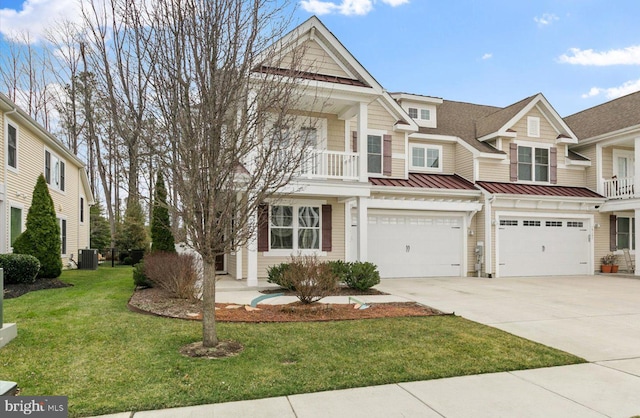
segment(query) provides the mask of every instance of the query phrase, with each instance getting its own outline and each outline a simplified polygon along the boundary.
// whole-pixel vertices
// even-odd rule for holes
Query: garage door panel
[[[589,274],[589,262],[591,249],[589,241],[589,229],[585,220],[575,220],[544,218],[539,219],[531,218],[506,218],[501,220],[498,232],[498,253],[499,275],[504,276],[536,276]]]
[[[445,276],[460,276],[463,246],[462,231],[462,219],[413,215],[370,215],[368,229],[368,259],[377,265],[382,277],[422,277]]]

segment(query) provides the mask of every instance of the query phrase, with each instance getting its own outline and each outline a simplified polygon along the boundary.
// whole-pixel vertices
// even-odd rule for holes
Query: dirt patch
[[[306,305],[296,302],[291,304],[281,305],[275,305],[261,304],[254,308],[242,305],[222,304],[216,304],[216,320],[224,322],[292,322],[348,320],[397,317],[406,317],[444,315],[441,311],[414,302],[378,303],[368,304],[365,310],[354,304],[332,304],[316,303]],[[172,298],[167,295],[163,290],[155,288],[136,289],[129,302],[129,308],[134,311],[169,317],[194,320],[202,320],[201,302]]]
[[[28,284],[20,283],[22,284],[4,284],[4,299],[9,299],[18,297],[30,292],[39,290],[69,287],[74,285],[62,282],[58,279],[37,279],[36,282]]]
[[[202,342],[195,342],[182,347],[180,350],[181,354],[188,357],[192,357],[212,359],[218,359],[232,357],[243,351],[244,347],[238,342],[229,340],[230,341],[221,341],[214,347],[204,347]]]

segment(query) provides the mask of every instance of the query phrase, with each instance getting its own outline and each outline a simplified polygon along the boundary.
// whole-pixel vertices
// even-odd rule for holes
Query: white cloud
[[[0,33],[9,38],[20,38],[24,33],[29,33],[31,42],[36,42],[44,37],[48,28],[56,22],[64,20],[79,20],[81,15],[79,7],[79,2],[76,0],[25,0],[21,10],[17,10],[6,8],[0,10]]]
[[[373,6],[376,0],[344,0],[340,3],[330,1],[314,0],[303,0],[299,2],[303,9],[308,12],[320,15],[335,13],[346,15],[365,15],[373,10]],[[409,0],[380,0],[381,2],[390,6],[395,7],[409,3]]]
[[[555,21],[559,20],[558,16],[554,14],[550,13],[545,13],[540,17],[534,17],[534,21],[540,26],[546,26],[551,24]]]
[[[636,45],[621,49],[614,49],[602,52],[597,52],[592,49],[582,50],[578,48],[571,48],[568,54],[564,54],[559,57],[559,62],[580,65],[602,66],[619,65],[640,65],[640,45]]]
[[[492,58],[493,54],[491,53],[485,53],[482,57],[483,60],[487,60],[491,58]]]
[[[631,80],[626,82],[620,86],[616,87],[606,88],[592,87],[589,92],[582,95],[581,97],[587,99],[585,98],[595,97],[604,94],[605,97],[610,100],[635,92],[640,90],[640,79],[636,80]]]

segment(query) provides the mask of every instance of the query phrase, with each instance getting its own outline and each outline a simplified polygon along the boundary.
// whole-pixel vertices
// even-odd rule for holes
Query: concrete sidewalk
[[[415,301],[483,323],[498,327],[533,340],[588,358],[593,363],[539,369],[476,375],[304,394],[281,397],[142,412],[126,412],[102,417],[135,418],[263,417],[268,418],[365,417],[492,417],[577,417],[612,417],[629,418],[640,413],[640,321],[640,280],[586,276],[565,278],[481,279],[468,278],[385,280],[377,288],[390,293],[386,301]],[[221,302],[247,304],[260,295],[257,288],[248,288],[241,282],[222,280],[217,285],[217,300]],[[286,297],[267,299],[260,303],[288,303]],[[370,303],[381,296],[358,297]],[[270,285],[260,282],[261,287]]]

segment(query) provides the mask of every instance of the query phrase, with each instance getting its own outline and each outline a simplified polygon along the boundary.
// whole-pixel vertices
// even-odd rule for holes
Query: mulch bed
[[[374,288],[370,288],[365,290],[358,290],[344,286],[339,286],[335,292],[328,296],[351,296],[374,295],[387,295],[389,294],[378,290]],[[269,294],[283,293],[286,296],[294,296],[296,295],[295,291],[279,288],[281,289],[269,289],[261,290],[260,293]]]
[[[58,279],[39,279],[35,282],[30,284],[19,283],[21,284],[4,284],[4,299],[9,299],[18,297],[30,292],[39,290],[60,288],[74,286],[63,282]]]
[[[257,309],[247,306],[224,304],[216,304],[216,320],[223,322],[297,322],[349,320],[397,317],[407,317],[445,315],[440,311],[414,302],[394,303],[371,303],[367,309],[356,309],[354,304],[330,304],[316,303],[306,305],[296,302],[291,304],[279,305],[258,304]],[[128,306],[133,311],[168,317],[193,320],[201,320],[201,301],[189,301],[170,297],[164,290],[156,288],[136,289],[130,300]]]

